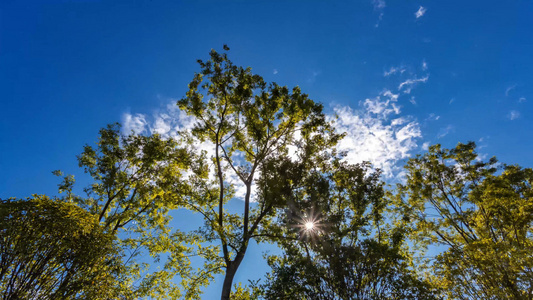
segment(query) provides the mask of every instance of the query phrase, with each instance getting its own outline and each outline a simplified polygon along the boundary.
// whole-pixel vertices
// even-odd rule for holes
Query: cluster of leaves
[[[207,285],[220,268],[217,259],[218,247],[213,245],[202,245],[206,238],[196,233],[185,233],[168,225],[171,219],[169,211],[185,206],[191,198],[195,198],[189,184],[183,177],[186,171],[196,180],[207,177],[206,167],[199,161],[191,159],[192,155],[183,147],[179,147],[176,141],[171,139],[165,140],[156,134],[149,136],[135,135],[121,136],[119,124],[114,124],[100,131],[100,137],[96,148],[86,145],[82,154],[78,157],[79,163],[94,180],[92,185],[85,189],[88,197],[74,197],[73,201],[98,216],[98,220],[106,230],[119,235],[120,244],[128,254],[126,267],[130,280],[128,284],[133,297],[172,298],[199,298],[201,287]],[[189,258],[197,255],[206,259],[206,265],[202,268],[194,269]],[[147,269],[150,265],[146,262],[148,254],[156,264],[163,258],[165,262],[159,270]],[[59,189],[69,191],[69,177],[65,177],[64,182]],[[176,277],[181,278],[181,283],[176,285]],[[145,261],[140,262],[138,257]]]
[[[532,195],[533,170],[516,166],[498,165],[495,157],[484,163],[475,153],[475,143],[459,144],[455,149],[443,149],[438,145],[432,146],[427,154],[410,160],[406,167],[408,171],[407,182],[398,187],[397,206],[403,215],[403,222],[410,225],[413,240],[423,245],[437,245],[445,249],[435,259],[432,265],[435,282],[450,299],[533,299],[533,213]]]
[[[179,107],[198,121],[190,134],[190,141],[207,143],[215,151],[211,161],[204,157],[197,157],[213,170],[213,177],[201,178],[195,177],[192,194],[195,198],[187,201],[187,208],[202,214],[205,219],[205,226],[200,230],[208,241],[219,240],[222,250],[222,265],[226,269],[221,299],[229,299],[234,276],[245,255],[250,240],[257,238],[256,232],[267,229],[276,215],[276,209],[286,205],[287,198],[281,194],[277,183],[284,175],[284,165],[295,160],[302,172],[308,169],[317,154],[333,146],[341,136],[335,133],[322,111],[322,105],[315,103],[297,87],[291,90],[273,83],[267,85],[261,76],[252,73],[250,68],[237,67],[229,61],[226,54],[220,54],[213,50],[208,61],[199,61],[202,71],[196,75],[190,85],[186,97],[178,102]],[[244,214],[230,214],[224,208],[225,204],[233,198],[242,198]],[[302,155],[291,157],[288,149],[292,146],[299,149]],[[244,187],[244,194],[236,194],[236,183]],[[255,197],[255,205],[251,206],[254,186],[259,191]]]
[[[278,229],[279,243],[285,251],[283,257],[269,257],[269,263],[273,269],[268,281],[263,287],[264,299],[436,299],[435,293],[429,284],[412,271],[408,254],[403,251],[403,232],[398,228],[391,227],[384,222],[385,209],[389,202],[384,196],[384,191],[379,172],[371,172],[369,164],[351,165],[334,159],[333,163],[324,162],[321,167],[317,167],[299,180],[291,182],[293,202],[292,207],[285,210],[285,220]],[[313,222],[312,228],[305,227],[305,222]]]
[[[35,196],[27,200],[8,199],[1,202],[0,211],[0,298],[5,299],[116,299],[123,295],[120,284],[124,270],[120,249],[116,243],[115,237],[99,225],[96,217],[75,205],[58,199],[50,199],[44,196]]]

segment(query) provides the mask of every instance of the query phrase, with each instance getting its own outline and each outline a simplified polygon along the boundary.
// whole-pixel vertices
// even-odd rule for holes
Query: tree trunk
[[[230,295],[233,283],[233,280],[237,270],[244,257],[244,253],[246,250],[245,248],[244,251],[238,253],[234,261],[232,261],[227,265],[222,291],[221,300],[228,300],[230,299]]]

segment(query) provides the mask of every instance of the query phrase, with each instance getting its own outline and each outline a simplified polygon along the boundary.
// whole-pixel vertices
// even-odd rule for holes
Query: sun
[[[291,216],[288,218],[293,219],[289,222],[289,226],[299,230],[299,239],[305,241],[316,242],[320,236],[324,234],[327,227],[327,225],[322,222],[323,218],[321,214],[316,212],[314,208],[311,208],[305,212],[291,212]]]
[[[313,230],[313,229],[315,226],[314,222],[310,221],[309,221],[304,224],[306,225],[304,225],[306,230]]]

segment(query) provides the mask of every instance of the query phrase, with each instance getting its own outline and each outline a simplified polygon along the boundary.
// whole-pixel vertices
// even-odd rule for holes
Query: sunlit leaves
[[[456,299],[531,299],[533,286],[532,260],[530,255],[533,251],[533,233],[532,229],[533,213],[531,206],[533,171],[515,166],[502,166],[498,169],[494,157],[485,163],[476,155],[474,143],[460,144],[455,149],[443,149],[438,145],[432,146],[427,154],[410,160],[407,165],[408,175],[406,184],[399,186],[397,205],[404,215],[403,220],[412,226],[413,240],[425,244],[431,243],[443,246],[445,250],[436,257],[433,265],[438,284],[446,291],[447,296]]]
[[[120,242],[126,251],[127,271],[131,279],[129,283],[125,283],[134,297],[175,298],[198,299],[201,287],[206,285],[212,276],[192,267],[190,260],[191,255],[206,255],[212,258],[210,247],[200,248],[200,243],[206,238],[182,233],[169,227],[171,210],[187,206],[187,200],[195,196],[190,187],[194,186],[194,182],[188,183],[182,178],[185,171],[195,178],[205,178],[206,169],[201,162],[191,161],[196,155],[191,154],[173,140],[164,140],[155,134],[150,136],[135,135],[121,136],[119,125],[113,124],[100,131],[100,137],[96,147],[86,145],[82,154],[78,158],[80,166],[93,177],[94,181],[86,190],[88,198],[76,198],[79,205],[96,214],[99,220],[107,230],[121,237]],[[149,268],[138,263],[139,258],[146,262],[146,255],[150,255],[159,268],[155,264]],[[181,289],[176,283],[176,278],[181,278]]]
[[[325,118],[321,105],[313,101],[297,87],[292,89],[272,83],[266,83],[261,76],[252,73],[251,68],[236,67],[225,54],[212,50],[208,61],[199,60],[201,71],[195,75],[184,98],[178,101],[179,108],[196,119],[195,126],[185,140],[193,146],[199,142],[208,142],[214,151],[211,162],[206,157],[204,165],[213,165],[212,177],[190,177],[191,193],[185,202],[188,208],[203,215],[206,225],[198,231],[209,241],[220,240],[227,278],[232,278],[243,258],[251,238],[264,239],[262,232],[275,229],[269,228],[279,208],[286,208],[292,200],[298,175],[309,170],[320,161],[319,157],[333,146],[341,136],[335,133]],[[230,214],[224,208],[225,204],[233,198],[244,199],[244,214]],[[228,298],[232,279],[224,283],[223,297]],[[258,204],[251,208],[252,190],[257,190],[254,199]],[[297,154],[290,154],[290,147],[300,150]],[[239,190],[234,185],[244,186],[245,191]]]
[[[428,282],[420,278],[416,272],[412,270],[408,254],[403,251],[404,237],[402,229],[385,223],[386,207],[390,202],[385,196],[379,172],[372,172],[370,164],[350,165],[337,158],[332,158],[294,178],[290,204],[285,210],[285,220],[274,232],[281,237],[277,241],[284,251],[283,257],[270,257],[269,262],[273,270],[266,284],[262,286],[263,296],[267,299],[436,299],[435,294]],[[305,228],[310,221],[314,223],[312,228]]]
[[[120,249],[116,243],[115,237],[99,225],[97,217],[72,204],[56,199],[50,199],[44,196],[34,196],[34,198],[26,200],[9,199],[0,203],[0,294],[3,299],[101,299],[118,298],[129,293],[119,284],[125,281]]]

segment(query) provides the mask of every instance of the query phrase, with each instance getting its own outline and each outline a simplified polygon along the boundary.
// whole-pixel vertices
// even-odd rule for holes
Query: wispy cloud
[[[139,113],[132,115],[128,113],[123,114],[122,123],[123,121],[123,133],[127,134],[131,133],[131,130],[137,134],[142,133],[156,133],[160,135],[164,138],[179,138],[180,132],[188,131],[192,129],[196,121],[193,117],[189,116],[178,108],[176,104],[177,100],[172,99],[170,103],[158,110],[154,111],[152,115],[141,114]]]
[[[428,69],[428,65],[426,61],[424,60],[423,59],[422,66],[422,70],[426,71]]]
[[[383,77],[387,77],[394,74],[398,73],[402,74],[407,70],[403,67],[392,67],[388,70],[390,71],[384,71],[383,75],[385,76]]]
[[[347,106],[338,106],[334,110],[338,117],[334,124],[339,132],[346,132],[346,136],[338,145],[339,150],[346,152],[346,160],[351,163],[358,163],[364,161],[370,161],[376,167],[382,169],[385,175],[390,178],[398,175],[401,170],[397,164],[399,160],[409,157],[411,151],[417,147],[417,141],[421,136],[421,131],[418,122],[409,116],[401,116],[401,110],[397,103],[397,95],[387,91],[375,98],[366,100],[361,102],[361,106],[356,110]]]
[[[455,98],[451,98],[449,102],[449,104],[453,104],[451,103],[455,102]]]
[[[273,72],[274,75],[278,74],[278,70],[276,69],[274,69]]]
[[[421,17],[426,13],[427,9],[422,6],[421,5],[416,13],[415,11],[415,15],[417,19]]]
[[[526,98],[524,97],[520,97],[518,101],[520,102],[518,103],[522,103],[526,102]]]
[[[172,129],[170,125],[167,121],[169,117],[167,114],[160,114],[162,115],[156,117],[153,126],[152,132],[162,135],[165,135],[169,133],[171,129]]]
[[[347,106],[338,106],[333,109],[333,113],[326,118],[335,123],[335,127],[338,132],[346,132],[346,137],[338,144],[338,149],[346,153],[345,160],[351,163],[357,163],[369,160],[375,167],[383,170],[385,176],[392,179],[402,171],[397,162],[409,156],[411,152],[418,147],[417,142],[421,135],[419,123],[411,116],[402,115],[401,106],[397,104],[399,95],[387,90],[376,97],[371,99],[366,99],[360,102],[358,107],[354,108]],[[131,129],[136,133],[158,133],[164,138],[170,138],[178,140],[183,139],[183,133],[190,132],[197,120],[187,115],[176,106],[174,98],[168,105],[150,115],[138,114],[133,115],[128,113],[123,115],[124,133],[131,133]],[[192,146],[197,154],[204,150],[208,157],[213,157],[215,148],[206,142],[195,141]],[[235,174],[229,174],[227,178],[228,182],[235,184],[237,199],[244,188]]]
[[[375,11],[379,12],[378,20],[376,24],[375,25],[376,28],[380,26],[379,25],[382,19],[383,19],[384,13],[383,11],[386,6],[386,2],[383,0],[372,0],[372,4],[374,8]]]
[[[482,137],[478,139],[477,145],[477,149],[482,149],[487,147],[488,145],[487,141],[486,140],[490,139],[490,136],[484,136],[486,137]]]
[[[322,73],[319,71],[313,70],[310,75],[310,76],[307,80],[308,83],[313,83],[317,80],[315,79]]]
[[[140,134],[145,132],[147,128],[148,124],[145,115],[141,114],[137,114],[133,115],[129,113],[124,113],[122,116],[123,133],[128,134],[132,133],[139,134]]]
[[[433,113],[430,113],[428,117],[427,116],[426,121],[436,121],[440,119],[440,116],[437,115]]]
[[[517,85],[515,84],[507,88],[505,92],[505,96],[509,96],[510,92],[515,89]]]
[[[194,117],[188,115],[176,106],[177,99],[169,99],[169,103],[165,106],[155,111],[150,115],[142,114],[136,114],[133,116],[130,114],[124,114],[123,121],[123,134],[131,134],[130,128],[134,128],[134,133],[153,134],[158,133],[163,139],[174,139],[178,141],[183,141],[188,135],[194,127],[197,121]],[[208,158],[215,156],[215,149],[213,145],[205,141],[199,141],[190,136],[187,138],[192,138],[193,142],[187,146],[195,153],[200,153],[205,152]],[[227,181],[236,185],[237,198],[245,188],[242,184],[240,185],[236,174],[228,172]],[[214,165],[212,163],[210,166],[211,171],[209,175],[211,179],[215,179]]]
[[[388,118],[392,114],[400,114],[400,107],[397,103],[399,95],[397,94],[393,94],[390,90],[386,90],[379,95],[375,98],[370,99],[366,99],[362,104],[365,110],[379,117],[384,119]]]
[[[519,118],[520,116],[520,112],[515,110],[513,110],[509,112],[508,117],[511,120],[515,120]]]
[[[385,8],[386,6],[386,2],[383,0],[372,0],[372,4],[373,4],[375,10],[380,10]]]
[[[437,138],[442,138],[446,136],[455,129],[453,125],[448,125],[448,126],[441,128],[438,133]]]
[[[426,75],[426,76],[422,78],[418,78],[414,77],[415,78],[408,79],[404,81],[398,86],[398,90],[401,91],[403,90],[404,93],[409,94],[414,86],[419,83],[424,83],[428,81],[429,77],[429,75]]]

